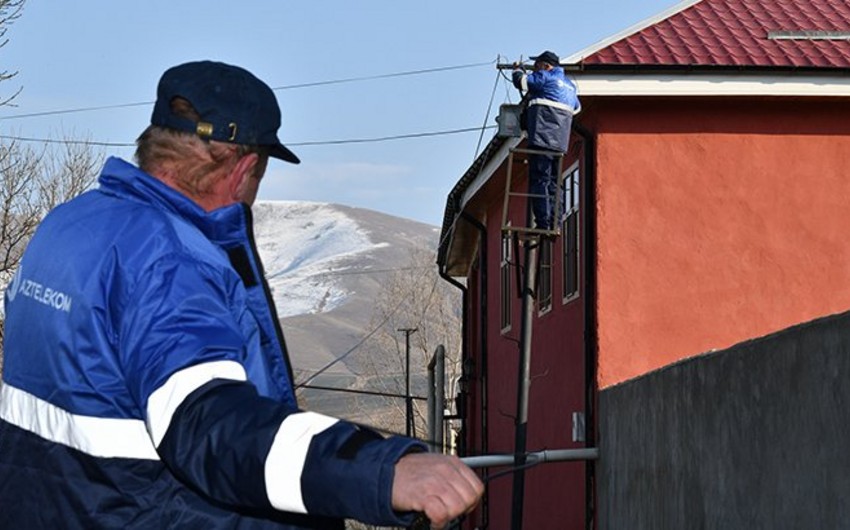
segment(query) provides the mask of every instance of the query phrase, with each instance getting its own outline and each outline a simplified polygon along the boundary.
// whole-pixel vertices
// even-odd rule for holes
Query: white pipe
[[[560,461],[595,460],[599,458],[599,453],[598,448],[583,448],[577,449],[545,450],[527,453],[526,458],[526,463],[531,464]],[[482,456],[461,457],[461,461],[471,468],[477,468],[515,465],[515,455],[480,455]]]

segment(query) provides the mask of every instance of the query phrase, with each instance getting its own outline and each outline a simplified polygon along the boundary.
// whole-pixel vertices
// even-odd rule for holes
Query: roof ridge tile
[[[786,39],[771,37],[770,33],[777,31],[850,31],[850,1],[818,0],[701,0],[688,5],[683,8],[593,52],[583,61],[595,64],[679,65],[792,66],[835,67],[850,69],[850,41],[842,41],[812,38]]]

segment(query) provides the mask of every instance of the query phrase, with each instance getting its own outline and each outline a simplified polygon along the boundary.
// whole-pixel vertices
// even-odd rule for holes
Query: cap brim
[[[300,159],[291,151],[282,144],[272,145],[269,151],[269,156],[289,162],[295,164],[300,164]]]

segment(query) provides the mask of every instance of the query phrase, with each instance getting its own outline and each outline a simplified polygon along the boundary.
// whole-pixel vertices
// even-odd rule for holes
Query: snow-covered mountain
[[[298,201],[258,201],[253,208],[256,241],[286,338],[298,383],[325,367],[357,345],[367,332],[372,315],[373,301],[389,271],[407,265],[412,248],[435,250],[439,233],[437,227],[369,210],[332,204]],[[310,409],[331,414],[339,413],[340,402],[346,399],[344,394],[315,391],[304,392]],[[343,361],[335,364],[312,383],[335,387],[347,386],[356,376]]]
[[[321,203],[286,201],[260,202],[254,209],[256,239],[280,318],[328,312],[343,304],[353,293],[344,287],[337,274],[359,269],[360,265],[358,260],[374,250],[388,246],[388,242],[375,242],[358,222],[337,206]]]

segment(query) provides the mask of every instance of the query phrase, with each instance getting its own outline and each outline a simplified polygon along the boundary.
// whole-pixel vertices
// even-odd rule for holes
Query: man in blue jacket
[[[527,93],[526,125],[527,129],[527,147],[540,152],[529,154],[529,191],[536,229],[550,230],[554,229],[554,211],[560,162],[555,153],[563,154],[567,150],[573,116],[581,110],[575,83],[565,75],[558,56],[550,51],[545,51],[538,56],[530,58],[534,61],[534,71],[529,76],[517,67],[512,74],[512,81],[516,88]]]
[[[403,437],[386,438],[353,424],[297,408],[288,354],[254,242],[250,210],[270,156],[297,164],[299,159],[277,139],[281,113],[271,89],[245,69],[206,60],[177,66],[162,75],[150,125],[137,140],[137,167],[115,157],[107,160],[96,188],[51,211],[35,234],[5,295],[5,363],[0,398],[0,528],[243,529],[342,528],[344,517],[381,525],[406,525],[421,511],[438,527],[473,508],[484,489],[475,474],[456,458],[427,453],[422,443]]]

